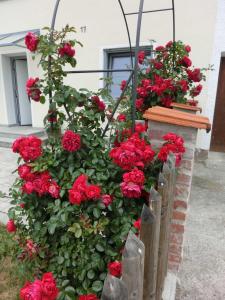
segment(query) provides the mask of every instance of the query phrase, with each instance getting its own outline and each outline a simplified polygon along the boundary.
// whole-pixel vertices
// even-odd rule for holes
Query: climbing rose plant
[[[27,91],[30,98],[37,102],[49,102],[49,109],[44,121],[49,136],[48,143],[43,143],[41,139],[34,136],[18,138],[12,145],[12,151],[18,154],[18,177],[11,189],[12,207],[9,212],[8,232],[13,235],[17,245],[15,253],[21,267],[31,274],[20,291],[20,299],[45,300],[65,299],[92,300],[99,300],[107,273],[117,277],[122,275],[121,255],[129,230],[137,234],[140,229],[140,215],[144,203],[149,204],[149,191],[152,186],[157,187],[157,177],[170,151],[176,154],[178,166],[185,150],[183,138],[171,133],[165,134],[163,145],[160,149],[156,149],[150,143],[145,125],[137,123],[133,133],[130,128],[125,128],[126,117],[120,117],[115,123],[116,129],[111,135],[111,139],[103,138],[103,124],[109,112],[102,98],[103,90],[94,93],[85,89],[78,90],[64,84],[65,73],[63,67],[67,64],[76,66],[75,49],[80,43],[67,37],[76,31],[67,25],[61,32],[48,30],[46,34],[39,37],[29,33],[25,40],[28,49],[40,56],[40,63],[45,75],[42,79],[28,80]]]
[[[201,93],[203,87],[201,82],[205,80],[205,71],[212,69],[212,66],[200,69],[193,66],[190,57],[191,47],[180,41],[174,42],[170,41],[164,46],[158,46],[154,49],[152,58],[149,58],[143,50],[139,52],[138,60],[139,64],[138,81],[136,105],[136,108],[138,112],[138,118],[142,120],[142,113],[148,108],[157,105],[169,108],[172,102],[185,103],[196,106],[198,102],[195,98]],[[121,111],[125,114],[129,115],[130,111],[130,107],[129,103],[131,96],[131,88],[129,88],[126,93],[127,102],[124,99]],[[121,90],[124,90],[126,84],[126,80],[122,80],[121,85]]]

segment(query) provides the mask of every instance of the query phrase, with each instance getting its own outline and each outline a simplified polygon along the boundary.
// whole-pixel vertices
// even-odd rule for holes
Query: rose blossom
[[[109,206],[112,202],[113,200],[111,195],[105,194],[106,195],[102,195],[101,200],[102,198],[102,202],[106,207]]]
[[[80,135],[75,133],[71,130],[67,130],[64,134],[62,138],[62,145],[63,149],[69,152],[74,152],[80,149],[81,145],[81,140]]]
[[[56,282],[54,278],[52,273],[50,271],[49,273],[45,273],[42,277],[42,300],[54,300],[57,298],[59,291],[56,285]]]
[[[71,189],[70,191],[69,189],[69,200],[71,204],[73,204],[80,205],[83,200],[82,194],[79,192],[75,190]]]
[[[99,187],[95,185],[90,185],[86,187],[86,191],[85,192],[88,199],[96,199],[100,198],[101,191],[100,187]]]
[[[136,168],[134,169],[130,172],[124,173],[123,176],[123,181],[126,182],[131,182],[141,186],[143,186],[145,179],[145,177],[143,171],[139,170]]]
[[[28,49],[32,52],[35,52],[37,50],[37,46],[39,41],[38,37],[33,33],[32,32],[28,32],[26,36],[25,37],[25,42],[27,49]]]
[[[120,89],[123,91],[125,89],[127,82],[126,80],[122,80],[120,85]]]
[[[30,194],[33,193],[34,189],[34,186],[32,182],[28,181],[29,182],[24,183],[22,187],[22,192],[26,194]]]
[[[102,101],[100,99],[97,95],[91,97],[93,103],[97,106],[99,111],[104,111],[106,106],[105,107],[105,103]]]
[[[181,64],[185,67],[190,67],[192,65],[192,61],[190,60],[188,56],[184,56],[181,60]]]
[[[26,83],[26,91],[28,96],[35,101],[38,102],[40,101],[41,93],[41,92],[38,85],[39,83],[39,78],[37,77],[35,78],[29,78]]]
[[[113,261],[115,262],[112,262],[108,264],[108,268],[110,275],[112,275],[116,277],[120,277],[122,274],[122,266],[121,262],[117,261]]]
[[[188,79],[191,81],[196,82],[200,82],[202,79],[202,74],[200,69],[198,68],[193,69],[195,70],[191,70],[187,69],[186,71],[188,75]]]
[[[190,93],[191,95],[191,96],[195,97],[199,95],[201,93],[203,86],[200,84],[196,86],[196,87],[192,89]]]
[[[124,196],[128,198],[140,198],[141,196],[141,187],[138,185],[132,182],[122,182],[120,185],[121,191],[123,195]]]
[[[59,197],[60,187],[54,180],[51,180],[50,184],[48,188],[48,192],[53,198],[57,199]]]
[[[185,51],[189,53],[190,51],[191,53],[191,47],[189,45],[185,45]]]
[[[18,173],[21,179],[23,179],[27,181],[32,181],[35,177],[35,176],[31,171],[31,167],[25,164],[21,165],[18,168]]]
[[[136,108],[138,111],[142,111],[143,110],[144,100],[143,98],[138,98],[135,103]]]
[[[143,64],[145,57],[145,52],[144,51],[140,51],[138,54],[138,62],[139,64]]]
[[[64,57],[65,55],[71,57],[73,57],[75,54],[75,50],[70,43],[66,43],[62,46],[64,47],[59,48],[58,52],[61,57]]]
[[[126,120],[126,115],[122,114],[119,114],[117,118],[118,121],[121,122],[125,122]]]
[[[155,51],[160,52],[160,51],[164,51],[165,49],[165,47],[163,46],[157,46],[155,49]]]
[[[134,222],[133,225],[137,230],[140,230],[141,228],[141,218],[140,218]]]
[[[14,221],[15,220],[10,219],[7,223],[6,228],[9,233],[11,233],[16,232],[16,227]]]
[[[28,282],[27,281],[21,290],[20,291],[20,299],[23,300],[43,300],[42,295],[42,283],[40,280],[36,280],[32,283]]]

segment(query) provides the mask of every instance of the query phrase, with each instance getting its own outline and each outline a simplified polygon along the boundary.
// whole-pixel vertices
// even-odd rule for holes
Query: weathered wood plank
[[[122,280],[115,277],[109,274],[108,274],[105,280],[101,298],[101,300],[128,300],[128,293],[127,288],[125,284]]]
[[[130,230],[125,246],[123,253],[122,262],[122,279],[127,287],[128,293],[128,300],[143,300],[143,289],[144,267],[145,247],[142,241],[138,238]]]

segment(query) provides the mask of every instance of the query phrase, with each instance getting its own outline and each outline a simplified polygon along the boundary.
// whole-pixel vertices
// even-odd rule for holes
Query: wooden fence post
[[[159,179],[158,188],[159,192],[162,196],[162,202],[161,225],[160,231],[159,254],[158,269],[157,282],[157,293],[156,300],[161,300],[164,283],[167,272],[168,260],[169,243],[171,222],[172,216],[174,195],[175,175],[175,155],[169,155],[168,162],[164,164],[162,174],[160,174]]]
[[[122,262],[122,278],[128,290],[128,300],[143,300],[143,289],[144,267],[144,263],[145,249],[144,245],[141,240],[134,235],[130,230],[125,246],[123,253]]]
[[[115,277],[109,274],[108,274],[105,280],[101,298],[101,300],[128,300],[128,292],[125,284],[122,280]]]
[[[166,235],[165,237],[167,223],[166,222],[166,218],[168,205],[167,200],[167,194],[168,182],[167,180],[161,172],[159,175],[158,186],[158,190],[162,197],[161,219],[160,226],[159,247],[158,259],[157,276],[156,299],[157,300],[161,300],[162,293],[164,282],[164,274],[163,269],[165,257],[165,241]]]
[[[157,269],[158,256],[159,236],[160,229],[161,207],[161,197],[157,191],[153,187],[150,192],[150,201],[151,208],[145,205],[144,205],[141,216],[141,226],[140,237],[143,242],[145,246],[145,256],[144,277],[143,300],[154,300],[155,298],[156,289]]]

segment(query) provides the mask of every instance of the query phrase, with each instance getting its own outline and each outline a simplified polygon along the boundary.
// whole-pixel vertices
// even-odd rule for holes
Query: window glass
[[[130,52],[126,50],[127,51],[121,51],[121,49],[116,49],[112,51],[114,52],[107,53],[107,65],[108,69],[114,69],[112,70],[123,69],[132,69],[131,63]],[[128,79],[130,75],[130,71],[124,72],[109,72],[106,76],[112,78],[111,92],[111,96],[115,99],[119,97],[121,93],[120,86],[122,80],[126,80]],[[151,55],[151,49],[149,46],[148,49],[144,49],[140,48],[140,51],[144,50],[146,54],[150,59]],[[132,56],[133,64],[134,62],[134,53]]]

